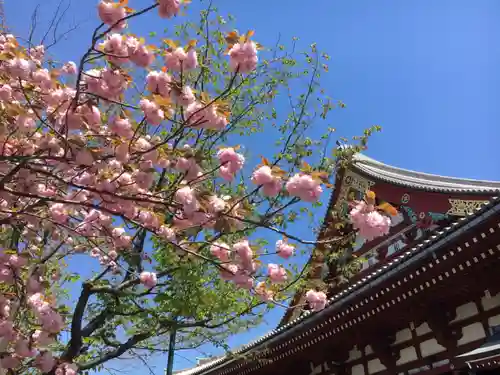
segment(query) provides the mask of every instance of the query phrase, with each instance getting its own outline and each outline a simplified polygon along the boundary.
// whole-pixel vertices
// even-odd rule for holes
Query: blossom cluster
[[[389,233],[391,225],[391,221],[389,217],[380,213],[373,204],[370,204],[364,201],[360,201],[356,205],[350,212],[350,216],[354,229],[358,230],[359,235],[364,239],[368,241],[372,240],[375,238],[386,235]]]
[[[53,369],[57,363],[49,347],[55,340],[56,335],[63,329],[64,321],[54,304],[44,289],[44,281],[42,273],[36,268],[28,268],[28,260],[27,256],[8,252],[4,250],[0,254],[0,281],[4,286],[12,285],[20,280],[26,280],[23,286],[26,291],[27,305],[39,328],[30,333],[15,326],[16,316],[20,308],[20,302],[5,295],[0,295],[0,341],[8,344],[7,349],[0,357],[0,366],[5,369],[15,369],[26,359],[33,359],[35,367],[43,372],[47,372]]]
[[[51,349],[66,326],[61,309],[56,304],[59,274],[49,267],[69,255],[89,256],[100,263],[103,277],[120,274],[125,268],[128,285],[151,289],[161,287],[162,274],[157,266],[130,268],[130,259],[137,255],[137,234],[142,231],[176,253],[204,257],[192,243],[193,232],[223,237],[210,243],[210,259],[219,270],[221,278],[260,297],[264,301],[274,301],[278,289],[291,279],[286,267],[276,263],[262,264],[258,252],[245,237],[235,236],[226,241],[223,235],[252,229],[251,213],[257,203],[240,197],[232,186],[245,183],[246,157],[238,148],[217,144],[204,148],[199,145],[203,140],[220,139],[227,141],[226,132],[233,122],[230,106],[222,94],[212,98],[190,77],[199,75],[208,63],[200,57],[192,41],[184,48],[171,41],[159,47],[148,45],[145,40],[127,32],[127,21],[135,12],[125,6],[126,1],[101,0],[97,6],[97,14],[106,27],[78,65],[70,60],[58,64],[47,54],[43,45],[24,48],[13,35],[0,35],[0,157],[0,223],[2,231],[19,231],[12,250],[0,252],[0,281],[5,288],[0,292],[0,367],[10,369],[33,366],[43,372],[55,371],[56,375],[75,375],[79,368],[72,360]],[[265,202],[280,198],[313,203],[319,200],[323,191],[322,180],[307,172],[288,173],[280,169],[277,163],[249,167],[255,195]],[[228,43],[229,89],[237,77],[246,77],[257,70],[259,47],[248,35]],[[354,226],[364,235],[370,237],[382,234],[384,221],[360,205],[358,211],[351,214]],[[160,17],[168,19],[180,14],[180,0],[159,0],[152,2]],[[275,244],[276,256],[289,260],[296,247],[288,243],[286,237]],[[323,292],[309,291],[307,301],[315,311],[326,307],[326,297]],[[130,74],[139,69],[144,75]]]
[[[179,154],[159,136],[151,136],[138,128],[142,125],[132,115],[121,110],[108,117],[107,106],[123,101],[123,96],[132,85],[132,78],[127,74],[130,62],[137,68],[148,68],[158,58],[158,49],[145,44],[144,40],[123,32],[127,26],[126,18],[130,11],[120,2],[102,0],[97,8],[101,21],[113,29],[95,49],[109,63],[86,70],[69,60],[58,67],[46,64],[45,48],[42,44],[25,51],[13,35],[0,36],[0,49],[4,57],[0,65],[0,105],[3,109],[0,171],[4,177],[0,194],[0,220],[10,225],[23,224],[23,242],[40,243],[40,233],[48,233],[47,247],[60,243],[67,253],[88,254],[113,273],[120,274],[120,258],[132,248],[133,233],[115,221],[117,217],[146,229],[164,241],[177,244],[178,232],[196,226],[211,228],[220,214],[226,210],[238,217],[239,203],[229,208],[228,197],[202,196],[198,184],[189,184],[204,173],[201,163],[194,158],[193,150],[187,143]],[[3,284],[26,290],[26,299],[0,294],[0,335],[5,349],[0,359],[1,368],[15,369],[31,357],[35,366],[45,373],[55,368],[57,374],[71,375],[77,370],[74,364],[61,362],[48,349],[64,326],[64,322],[50,296],[42,266],[27,267],[27,260],[16,250],[12,254],[1,253],[0,278]],[[150,94],[140,98],[137,107],[143,113],[144,121],[157,128],[152,133],[174,126],[169,121],[179,105],[184,110],[184,126],[200,129],[223,130],[229,122],[228,115],[217,100],[208,102],[206,97],[197,97],[191,87],[180,79],[179,74],[198,68],[198,56],[194,46],[167,48],[162,54],[165,68],[160,71],[150,70],[146,78],[146,86]],[[245,159],[232,148],[225,148],[217,154],[220,164],[217,173],[230,182],[243,167]],[[175,189],[172,199],[165,199],[171,194],[154,191],[160,170],[167,170],[181,175],[184,182]],[[31,334],[16,327],[16,316],[11,316],[11,305],[22,303],[15,309],[31,315],[40,329]],[[179,13],[180,1],[168,0],[158,3],[159,16],[169,18]],[[143,271],[136,279],[147,288],[155,287],[158,280],[155,272]],[[161,217],[166,208],[175,215],[168,225]],[[252,261],[240,263],[250,270]],[[19,157],[28,159],[19,165]],[[239,71],[248,73],[256,67]]]
[[[247,239],[234,243],[231,248],[228,244],[221,242],[216,242],[211,245],[210,250],[211,254],[221,262],[221,277],[226,280],[232,281],[237,286],[247,289],[254,289],[257,295],[261,296],[265,296],[264,300],[271,300],[272,298],[270,294],[266,292],[264,287],[265,283],[257,281],[256,273],[258,269],[257,259],[258,255],[252,247]],[[282,266],[270,262],[267,266],[267,279],[272,284],[278,284],[286,282],[288,278],[287,270]],[[285,259],[291,256],[295,247],[282,240],[278,240],[276,244],[277,255]]]

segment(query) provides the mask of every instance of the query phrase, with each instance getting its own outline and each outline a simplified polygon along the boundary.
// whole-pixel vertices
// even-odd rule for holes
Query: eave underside
[[[231,374],[235,372],[228,371],[227,366],[233,367],[229,363],[225,364],[226,360],[213,361],[215,362],[203,368],[193,369],[192,370],[181,374],[220,374],[218,373]],[[479,219],[475,216],[481,215],[481,214],[485,215],[485,210],[488,211],[487,209],[491,210],[490,214],[498,218],[498,205],[494,206],[491,203],[490,206],[482,210],[475,215],[467,219],[463,219],[462,224],[458,226],[463,228],[461,229],[467,231],[465,232],[470,232],[470,230],[474,230],[474,227],[469,222],[474,218]],[[246,347],[244,350],[245,352],[253,348],[257,348],[261,345],[269,340],[275,341],[280,339],[280,337],[291,337],[289,336],[285,326],[285,328],[264,337],[256,342],[256,343]],[[299,324],[305,324],[304,329],[311,328],[311,324],[320,324],[310,322],[309,319],[305,319],[303,323],[293,322],[290,326],[296,326]],[[445,237],[450,233],[445,233],[444,236]],[[299,333],[303,331],[303,329],[298,330]],[[429,240],[430,243],[434,242],[434,240]],[[385,275],[381,275],[382,279]],[[443,248],[442,244],[440,248]],[[426,244],[422,245],[425,247]],[[495,211],[493,212],[493,208]]]

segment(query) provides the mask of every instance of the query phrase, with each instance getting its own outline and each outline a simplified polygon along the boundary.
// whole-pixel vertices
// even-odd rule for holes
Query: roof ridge
[[[421,189],[438,191],[475,192],[496,192],[500,191],[500,181],[483,180],[466,178],[452,177],[416,171],[408,169],[393,166],[376,160],[361,153],[358,153],[353,156],[353,168],[375,178],[395,184]]]

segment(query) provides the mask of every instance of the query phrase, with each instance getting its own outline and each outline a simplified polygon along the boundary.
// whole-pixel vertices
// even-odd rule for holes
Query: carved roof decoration
[[[474,213],[469,213],[465,216],[460,218],[447,227],[436,231],[428,238],[403,252],[389,263],[367,275],[362,279],[330,298],[327,307],[320,312],[304,311],[303,315],[271,331],[265,335],[235,351],[235,354],[241,354],[257,348],[264,343],[268,344],[289,336],[305,321],[311,323],[324,317],[333,309],[353,298],[397,273],[409,264],[419,260],[446,244],[450,239],[455,238],[491,217],[495,215],[500,215],[500,197],[493,197],[489,202],[476,209]],[[451,191],[491,192],[500,191],[500,183],[484,183],[486,187],[479,187],[483,182],[472,180],[462,180],[443,177],[443,184],[447,181],[449,185],[446,189],[462,189],[460,190],[446,190]],[[223,356],[203,365],[180,372],[175,375],[198,375],[207,374],[234,361],[235,357]],[[393,168],[399,171],[403,171],[408,174],[432,176]],[[384,168],[384,164],[376,162],[372,159],[363,157],[363,160],[373,161]],[[474,181],[469,185],[465,186],[467,181]],[[444,185],[440,185],[441,192]]]
[[[352,162],[346,169],[339,171],[336,177],[335,186],[328,203],[326,216],[319,232],[321,237],[331,224],[330,212],[334,207],[338,208],[338,204],[346,199],[347,189],[351,186],[360,191],[374,190],[379,197],[379,188],[387,188],[382,184],[408,190],[401,198],[402,199],[406,196],[410,199],[410,192],[414,192],[449,195],[447,201],[451,206],[446,213],[444,210],[441,214],[448,214],[456,216],[467,216],[488,201],[491,197],[500,195],[500,181],[493,181],[457,178],[419,172],[396,167],[380,162],[361,153],[358,153],[352,156]],[[290,308],[285,313],[281,321],[280,326],[287,323],[296,314],[294,309]],[[293,304],[299,304],[299,300],[303,299],[303,293],[299,291],[294,298]],[[347,178],[354,177],[354,181],[347,182]],[[357,178],[366,179],[365,181],[356,181]],[[455,194],[462,196],[457,198]],[[401,200],[401,203],[409,203]]]
[[[449,177],[419,172],[400,168],[388,165],[373,159],[363,154],[359,153],[353,156],[353,164],[352,168],[376,179],[396,185],[436,192],[463,193],[493,193],[500,192],[500,182],[494,181],[487,181]]]

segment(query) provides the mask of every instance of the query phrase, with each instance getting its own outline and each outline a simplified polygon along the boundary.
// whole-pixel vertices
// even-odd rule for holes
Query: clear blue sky
[[[383,133],[373,138],[369,145],[368,155],[389,164],[430,173],[481,179],[500,180],[500,125],[500,2],[496,0],[343,0],[319,0],[312,2],[293,0],[213,0],[223,13],[234,14],[239,30],[256,29],[255,39],[265,45],[272,45],[280,32],[282,40],[290,40],[292,36],[299,36],[304,47],[316,41],[319,47],[331,56],[330,70],[323,82],[329,94],[347,103],[347,109],[333,112],[333,124],[341,135],[355,135],[374,123],[383,126]],[[90,30],[96,25],[94,0],[74,0],[68,15],[78,21],[86,21],[68,41],[61,44],[53,51],[57,56],[75,59],[88,44]],[[27,35],[28,19],[37,2],[44,3],[42,21],[54,7],[56,0],[8,0],[4,6],[8,24],[16,33]],[[284,311],[278,310],[268,315],[268,323],[230,340],[232,346],[241,345],[263,334],[276,325]],[[152,16],[137,26],[136,33],[163,29],[169,23]],[[151,363],[156,374],[162,374],[165,358],[155,358]],[[178,356],[175,368],[189,367],[193,364]],[[130,5],[137,8],[148,4],[150,0],[130,0]],[[187,351],[184,355],[192,359],[201,354]],[[193,6],[198,8],[198,0],[193,0]]]

